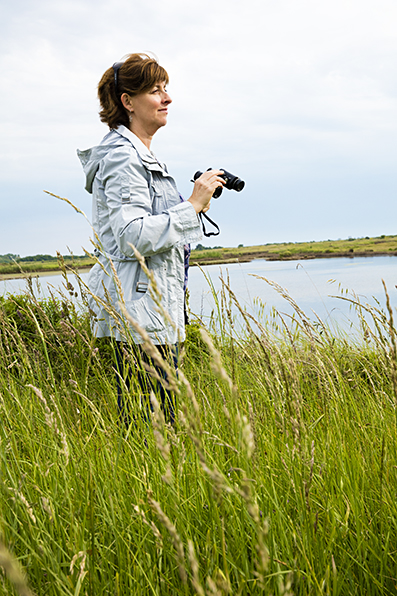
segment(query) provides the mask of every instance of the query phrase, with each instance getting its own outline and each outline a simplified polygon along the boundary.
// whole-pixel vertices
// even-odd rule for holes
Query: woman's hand
[[[197,213],[209,211],[212,195],[216,188],[225,184],[225,180],[219,176],[224,173],[220,170],[210,170],[203,173],[195,182],[193,192],[191,196],[188,200],[193,206],[196,212]]]

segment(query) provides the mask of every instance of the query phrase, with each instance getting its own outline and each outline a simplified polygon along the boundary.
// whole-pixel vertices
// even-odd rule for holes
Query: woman
[[[130,54],[126,60],[115,64],[105,72],[98,86],[98,94],[101,108],[100,119],[111,129],[98,146],[78,153],[86,176],[86,190],[93,194],[93,225],[98,245],[96,252],[99,261],[90,272],[89,283],[90,290],[99,300],[92,298],[90,306],[96,317],[94,332],[97,337],[109,336],[122,343],[125,337],[104,303],[110,301],[117,311],[121,295],[129,314],[149,335],[164,354],[167,346],[174,346],[185,337],[185,315],[184,310],[189,244],[201,240],[199,213],[208,211],[213,191],[224,182],[218,169],[205,172],[195,183],[192,195],[184,202],[179,194],[175,182],[164,164],[160,163],[151,151],[151,143],[154,134],[167,123],[168,108],[172,101],[167,91],[168,73],[154,59],[145,54]],[[136,258],[132,244],[145,259],[146,267],[151,271],[162,298],[162,305],[175,325],[170,325],[159,312],[149,290],[150,283]],[[136,345],[142,343],[142,338],[131,328],[131,335]],[[169,402],[169,419],[173,420],[174,412]],[[119,386],[119,405],[121,405],[121,386]],[[170,401],[167,393],[162,402]],[[117,273],[117,283],[112,269]]]

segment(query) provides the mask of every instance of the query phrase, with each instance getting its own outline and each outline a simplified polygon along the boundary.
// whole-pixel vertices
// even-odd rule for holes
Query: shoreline
[[[324,252],[302,253],[297,253],[286,256],[282,256],[278,254],[261,252],[249,253],[240,257],[232,256],[219,259],[216,257],[210,258],[196,259],[190,262],[190,266],[198,265],[203,266],[214,264],[245,263],[255,260],[278,261],[286,261],[309,260],[325,258],[331,259],[334,258],[356,258],[354,257],[364,258],[380,256],[388,256],[393,257],[397,256],[397,252],[374,252],[368,251],[354,252],[350,252],[328,253]]]
[[[57,269],[53,269],[32,271],[24,272],[4,273],[0,273],[0,281],[20,279],[26,279],[30,277],[33,278],[46,276],[50,277],[51,276],[61,275],[63,271],[58,268]],[[87,266],[82,266],[77,269],[76,268],[76,272],[88,270],[92,268],[92,264]],[[69,270],[68,273],[74,273]]]
[[[197,266],[222,265],[237,263],[246,263],[255,260],[280,261],[290,261],[309,260],[325,258],[331,259],[334,258],[364,258],[382,256],[397,257],[397,252],[376,252],[368,251],[352,252],[329,253],[325,252],[299,253],[283,256],[277,254],[265,252],[252,252],[244,254],[240,256],[230,255],[226,255],[222,258],[217,257],[197,258],[190,261],[190,267]],[[24,272],[0,273],[0,281],[40,277],[47,276],[54,276],[62,274],[62,271],[58,268]],[[93,264],[79,267],[76,271],[87,271],[92,268]],[[68,269],[69,274],[74,272]]]

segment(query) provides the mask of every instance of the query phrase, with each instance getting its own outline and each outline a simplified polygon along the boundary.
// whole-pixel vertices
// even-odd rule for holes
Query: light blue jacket
[[[191,203],[181,201],[174,179],[168,174],[167,170],[132,132],[123,125],[107,134],[99,145],[90,149],[77,152],[86,175],[86,190],[92,194],[93,210],[93,227],[99,241],[100,250],[96,252],[100,263],[95,264],[90,273],[88,285],[93,294],[106,302],[108,295],[113,306],[119,311],[120,297],[109,260],[112,261],[123,290],[125,304],[130,315],[145,329],[156,344],[175,343],[184,339],[184,245],[200,241],[202,237],[198,217]],[[135,257],[130,243],[134,245],[145,259],[146,265],[152,272],[162,296],[162,304],[176,326],[176,330],[161,316],[148,288],[148,281]],[[118,341],[123,338],[109,313],[92,297],[89,305],[98,320],[94,325],[94,333],[99,337],[113,335]],[[135,343],[142,343],[141,337],[132,331]]]

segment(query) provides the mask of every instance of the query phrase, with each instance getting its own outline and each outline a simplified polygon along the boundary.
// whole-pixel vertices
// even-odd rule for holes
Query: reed
[[[119,419],[112,343],[92,338],[84,283],[71,288],[65,278],[65,290],[47,300],[38,300],[31,285],[25,295],[0,298],[0,501],[0,590],[2,594],[35,594],[39,596],[150,595],[227,595],[396,594],[397,507],[395,493],[397,471],[396,404],[396,331],[389,301],[387,313],[351,299],[360,317],[360,334],[353,339],[329,330],[321,321],[309,319],[282,288],[278,288],[296,311],[290,323],[277,315],[264,324],[242,309],[226,278],[217,300],[212,322],[206,327],[199,321],[189,326],[177,377],[163,362],[178,401],[178,417],[174,428],[165,423],[156,395],[152,394],[152,425],[139,415],[126,427]],[[137,384],[124,394],[130,408],[139,413],[140,396]],[[161,357],[145,336],[146,348],[161,366]],[[129,325],[115,314],[130,343]],[[70,296],[79,293],[81,306],[77,308]],[[236,326],[236,311],[244,327]]]

